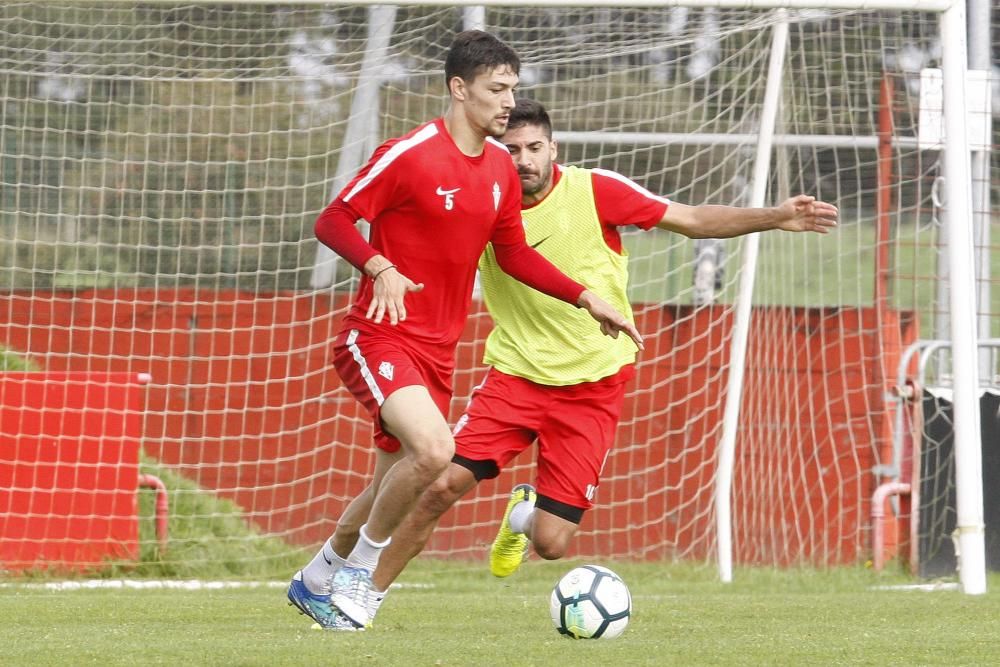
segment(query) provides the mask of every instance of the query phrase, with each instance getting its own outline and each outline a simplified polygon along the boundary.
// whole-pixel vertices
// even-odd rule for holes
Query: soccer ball
[[[631,610],[631,598],[629,590],[621,578],[608,568],[597,565],[585,565],[573,569],[563,576],[553,590],[550,599],[550,609],[551,617],[558,631],[565,636],[576,639],[612,639],[622,634],[629,621]]]

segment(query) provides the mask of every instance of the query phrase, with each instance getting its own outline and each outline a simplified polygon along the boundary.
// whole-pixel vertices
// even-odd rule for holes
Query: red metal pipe
[[[883,529],[884,507],[886,499],[893,495],[910,494],[912,485],[902,482],[886,482],[877,487],[872,497],[871,506],[871,514],[873,533],[873,555],[872,562],[874,571],[881,571],[884,566],[884,538]],[[909,539],[915,539],[912,535]]]
[[[156,534],[159,544],[161,556],[165,553],[168,541],[168,527],[169,505],[167,489],[164,483],[156,475],[146,474],[140,474],[138,484],[140,488],[148,488],[156,491],[155,517]]]
[[[876,243],[874,301],[876,308],[886,308],[889,293],[890,259],[890,213],[892,204],[893,168],[893,153],[892,140],[894,129],[892,105],[894,96],[894,84],[890,74],[884,72],[880,86],[877,135],[878,141],[876,216]]]

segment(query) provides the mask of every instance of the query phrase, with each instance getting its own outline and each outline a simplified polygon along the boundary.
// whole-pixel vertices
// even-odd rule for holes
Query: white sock
[[[372,590],[368,596],[367,601],[367,608],[370,620],[374,618],[388,592],[388,588],[386,591],[378,591]]]
[[[303,582],[308,590],[314,594],[327,595],[331,592],[330,582],[333,576],[339,568],[345,564],[345,560],[334,552],[329,540],[327,540],[312,560],[302,571]]]
[[[526,533],[530,528],[534,514],[534,503],[527,501],[521,501],[515,505],[510,514],[508,519],[511,530],[516,533]]]
[[[360,567],[373,572],[376,568],[381,551],[391,542],[391,537],[380,543],[373,542],[368,536],[364,525],[360,530],[360,537],[355,547],[347,559],[347,564],[352,567]]]

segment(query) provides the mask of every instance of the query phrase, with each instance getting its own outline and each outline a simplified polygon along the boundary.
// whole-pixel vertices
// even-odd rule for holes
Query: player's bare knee
[[[543,559],[548,560],[556,560],[562,558],[565,554],[568,547],[568,542],[556,539],[542,539],[533,541],[532,545],[536,554]]]
[[[437,438],[427,446],[423,447],[413,455],[413,466],[414,472],[419,479],[428,485],[438,478],[445,470],[449,464],[454,453],[454,441],[449,435],[445,438]]]

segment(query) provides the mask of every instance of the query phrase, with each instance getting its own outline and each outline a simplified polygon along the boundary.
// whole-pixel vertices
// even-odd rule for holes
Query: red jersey
[[[654,194],[631,180],[613,171],[596,168],[591,171],[596,210],[603,226],[604,236],[610,247],[621,254],[622,248],[617,226],[634,225],[644,230],[649,230],[661,221],[670,203],[668,199]]]
[[[621,254],[622,245],[618,229],[621,226],[634,225],[644,230],[649,230],[661,221],[670,203],[669,199],[656,195],[624,176],[613,171],[597,168],[591,170],[591,179],[593,186],[595,206],[602,227],[605,240],[610,248]],[[560,180],[562,167],[557,163],[553,163],[553,186]],[[539,202],[522,208],[527,209],[537,206]]]
[[[472,158],[459,151],[440,117],[421,126],[406,135],[383,143],[338,198],[371,224],[369,243],[412,281],[426,285],[422,291],[407,294],[407,319],[392,328],[394,333],[415,344],[442,348],[441,352],[451,356],[467,317],[477,262],[488,241],[505,246],[525,244],[520,209],[520,183],[508,150],[492,138],[486,140],[482,154]],[[345,327],[384,332],[391,328],[386,321],[378,326],[365,318],[372,296],[373,282],[363,275],[354,304],[345,320]]]

